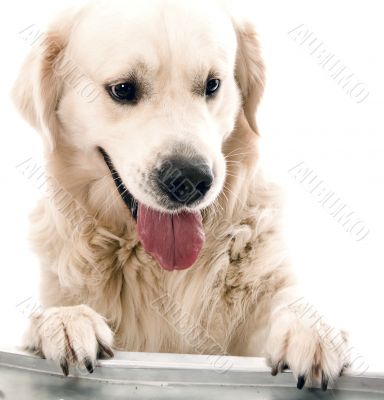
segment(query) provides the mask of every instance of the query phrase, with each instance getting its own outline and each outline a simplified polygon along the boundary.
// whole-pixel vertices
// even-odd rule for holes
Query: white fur
[[[321,372],[331,379],[337,376],[344,364],[342,355],[323,345],[315,328],[296,315],[288,306],[296,297],[291,294],[295,286],[280,235],[279,221],[280,207],[278,190],[264,180],[258,164],[258,137],[255,114],[264,87],[264,71],[257,40],[251,23],[233,17],[215,1],[128,0],[100,2],[60,18],[53,25],[41,46],[33,52],[23,69],[14,90],[15,101],[22,113],[43,135],[46,146],[47,172],[55,181],[55,195],[39,204],[32,218],[32,240],[42,263],[42,300],[45,310],[39,318],[40,324],[34,320],[27,335],[27,344],[50,358],[61,362],[69,344],[84,349],[84,354],[94,362],[97,354],[97,336],[107,345],[111,344],[110,328],[114,333],[114,348],[138,351],[249,355],[265,355],[274,367],[283,361],[289,364],[296,376],[307,375],[308,381],[321,379]],[[108,151],[128,188],[139,201],[155,208],[162,209],[151,194],[145,192],[140,184],[141,176],[159,162],[159,155],[167,154],[174,143],[182,143],[195,149],[208,160],[216,175],[214,186],[200,208],[203,214],[206,243],[196,264],[189,270],[171,273],[162,270],[138,241],[134,222],[116,190],[107,168],[95,148],[101,145]],[[121,81],[137,62],[146,65],[144,73],[152,85],[151,95],[144,103],[134,107],[122,107],[111,100],[103,89],[104,83]],[[217,98],[209,102],[191,94],[191,84],[196,77],[206,77],[212,68],[221,75],[222,87]],[[101,90],[92,102],[78,94],[78,87],[57,72],[72,64]],[[55,336],[46,334],[47,330],[58,330]],[[66,327],[67,341],[60,327]],[[99,315],[107,320],[109,329]]]

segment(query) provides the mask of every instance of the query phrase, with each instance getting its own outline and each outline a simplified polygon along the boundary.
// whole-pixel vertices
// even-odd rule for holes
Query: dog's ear
[[[46,32],[40,35],[38,40],[33,45],[31,52],[24,63],[17,79],[12,89],[11,96],[16,106],[24,118],[37,130],[42,134],[45,144],[50,151],[54,149],[59,127],[58,119],[56,113],[63,87],[63,80],[58,72],[60,63],[63,62],[63,55],[66,48],[72,25],[73,18],[73,13],[66,13],[56,20]]]
[[[236,68],[236,78],[242,94],[243,106],[244,113],[250,127],[257,133],[256,114],[256,110],[262,96],[264,90],[265,78],[265,67],[260,52],[260,48],[256,33],[253,24],[233,17],[233,21],[237,36],[238,46]]]

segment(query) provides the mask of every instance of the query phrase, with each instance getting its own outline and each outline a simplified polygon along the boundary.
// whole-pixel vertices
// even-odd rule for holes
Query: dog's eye
[[[217,92],[220,87],[221,81],[218,79],[209,79],[206,85],[206,96],[208,96],[208,97],[213,95]]]
[[[114,100],[121,103],[135,103],[137,100],[137,88],[135,84],[133,83],[128,82],[124,82],[119,84],[110,86],[108,89],[109,93]]]

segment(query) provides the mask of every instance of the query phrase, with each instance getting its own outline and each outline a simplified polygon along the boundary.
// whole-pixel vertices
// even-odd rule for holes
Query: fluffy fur
[[[164,96],[152,103],[151,109],[138,115],[132,110],[129,117],[142,123],[145,118],[155,119],[157,135],[163,135],[166,130],[184,130],[190,113],[197,132],[201,123],[209,139],[196,135],[191,139],[216,164],[225,166],[222,170],[223,181],[217,188],[217,192],[202,209],[207,242],[196,264],[189,270],[170,273],[161,269],[139,243],[134,222],[116,190],[105,164],[95,150],[95,145],[115,143],[113,149],[119,168],[124,164],[123,154],[118,152],[125,140],[117,138],[119,126],[125,124],[127,131],[135,130],[119,109],[106,103],[104,93],[88,105],[68,82],[68,76],[58,73],[58,66],[71,60],[88,79],[101,82],[100,73],[111,74],[109,64],[124,70],[124,53],[139,39],[142,53],[147,45],[160,50],[158,54],[161,64],[183,73],[191,62],[185,50],[172,59],[164,58],[168,47],[177,54],[180,40],[171,34],[179,29],[175,21],[185,21],[185,13],[172,0],[152,1],[147,11],[138,1],[130,0],[110,11],[115,6],[110,2],[97,4],[61,17],[53,25],[38,48],[33,51],[23,68],[14,90],[14,99],[23,116],[43,135],[51,187],[50,196],[40,202],[32,217],[32,241],[42,263],[41,299],[45,310],[33,318],[26,336],[26,346],[61,364],[64,372],[68,372],[68,364],[94,363],[98,355],[109,354],[109,346],[122,350],[135,351],[266,356],[275,371],[287,363],[299,379],[311,382],[322,379],[324,388],[328,380],[338,376],[344,365],[343,351],[346,341],[337,349],[325,345],[316,328],[307,320],[298,316],[289,305],[297,299],[295,284],[282,243],[279,225],[280,204],[278,190],[264,180],[258,164],[258,136],[255,113],[264,88],[264,69],[255,32],[251,24],[235,18],[220,7],[219,22],[226,28],[210,29],[205,13],[214,18],[209,23],[214,26],[219,7],[213,0],[210,8],[197,2],[185,28],[188,41],[193,42],[193,35],[200,36],[206,46],[191,49],[203,60],[215,56],[214,43],[225,42],[230,50],[223,50],[224,70],[229,74],[223,97],[210,107],[211,122],[205,124],[191,98],[174,95],[176,86],[169,88],[165,71],[158,74]],[[153,136],[140,139],[140,135],[152,135],[145,129],[135,134],[130,145],[139,156],[124,149],[127,158],[139,157],[137,163],[146,163],[153,141],[161,152],[166,145]],[[129,21],[147,15],[148,23],[131,42],[119,28],[122,18],[120,14]],[[151,6],[164,13],[162,22],[168,31],[168,43],[156,37],[158,25],[149,22],[155,18]],[[92,69],[85,59],[96,60],[101,49],[108,49],[111,58]],[[124,177],[137,196],[151,203],[130,179],[135,172],[131,167]],[[118,26],[99,22],[105,17],[107,23],[113,14]],[[168,113],[167,125],[162,118],[161,112]],[[184,139],[171,135],[168,141]],[[154,29],[155,36],[143,34]]]

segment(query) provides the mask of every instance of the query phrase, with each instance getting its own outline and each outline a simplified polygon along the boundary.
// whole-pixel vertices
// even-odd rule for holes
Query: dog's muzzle
[[[121,198],[127,206],[136,222],[138,237],[145,250],[153,256],[164,269],[171,271],[189,268],[195,263],[205,242],[202,217],[199,211],[187,211],[182,208],[197,202],[203,198],[210,188],[213,181],[213,177],[207,165],[195,160],[195,163],[178,162],[168,163],[170,167],[166,170],[160,168],[157,175],[157,187],[167,198],[169,204],[180,211],[177,213],[168,213],[153,209],[137,201],[129,191],[114,166],[111,158],[103,148],[97,147],[110,171]]]

